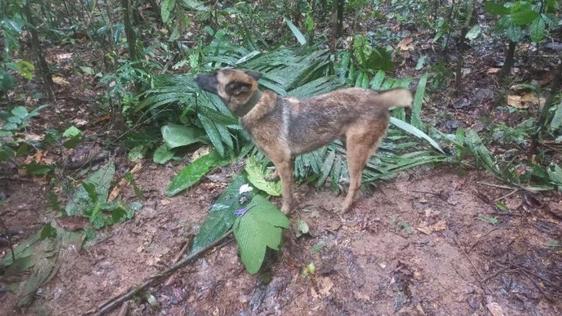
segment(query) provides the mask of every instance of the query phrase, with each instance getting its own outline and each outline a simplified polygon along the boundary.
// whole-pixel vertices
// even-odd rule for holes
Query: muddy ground
[[[297,191],[301,206],[291,217],[292,223],[301,218],[310,226],[310,234],[296,238],[295,229],[287,231],[281,253],[270,257],[269,270],[254,276],[246,273],[239,260],[235,242],[222,244],[145,294],[156,299],[150,305],[146,299],[138,298],[112,314],[148,315],[392,315],[502,315],[560,315],[562,311],[562,251],[557,241],[561,240],[562,225],[553,215],[562,207],[559,196],[542,196],[540,202],[523,193],[490,186],[494,181],[481,172],[467,172],[444,168],[405,173],[395,180],[377,185],[373,191],[364,194],[352,211],[342,215],[335,210],[342,198],[327,189],[319,190],[302,184]],[[74,248],[62,249],[59,273],[38,293],[36,301],[24,314],[80,315],[164,268],[176,260],[186,242],[204,220],[207,208],[227,184],[233,170],[223,168],[186,193],[174,198],[164,198],[164,189],[176,171],[172,167],[162,168],[147,164],[138,175],[137,182],[146,197],[145,207],[132,220],[106,230],[95,245],[78,251]],[[7,199],[7,206],[23,212],[33,212],[16,191]],[[1,296],[3,315],[12,314],[13,297],[9,293]],[[511,209],[503,214],[494,207],[496,198],[503,201]],[[306,275],[302,272],[309,263],[314,263],[315,273]],[[134,198],[132,190],[126,190],[125,197]],[[494,216],[499,222],[490,224],[490,216]]]

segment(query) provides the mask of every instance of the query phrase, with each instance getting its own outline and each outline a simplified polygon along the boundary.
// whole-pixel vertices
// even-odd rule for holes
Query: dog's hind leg
[[[349,190],[342,206],[342,212],[348,211],[352,205],[357,194],[360,188],[363,170],[369,157],[375,152],[385,132],[387,124],[386,122],[382,123],[381,120],[373,122],[366,122],[362,124],[357,124],[349,128],[346,133],[346,152],[350,182]]]

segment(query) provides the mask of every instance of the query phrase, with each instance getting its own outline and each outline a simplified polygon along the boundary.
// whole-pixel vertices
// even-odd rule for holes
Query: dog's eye
[[[232,95],[237,96],[241,95],[241,94],[249,92],[251,88],[251,85],[243,82],[232,82],[226,86],[226,92]]]

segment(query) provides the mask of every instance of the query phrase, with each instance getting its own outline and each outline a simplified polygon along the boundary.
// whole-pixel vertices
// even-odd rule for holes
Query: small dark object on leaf
[[[244,207],[239,209],[234,212],[235,216],[240,217],[247,213],[252,207]]]

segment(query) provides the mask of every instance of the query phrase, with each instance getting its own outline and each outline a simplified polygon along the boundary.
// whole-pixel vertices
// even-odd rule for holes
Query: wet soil
[[[554,242],[561,239],[562,225],[548,210],[559,206],[559,196],[542,197],[540,206],[527,200],[532,199],[517,191],[501,200],[509,207],[510,211],[499,213],[491,201],[513,192],[480,183],[494,182],[479,171],[466,173],[447,168],[432,170],[420,170],[403,175],[393,181],[378,184],[374,190],[365,193],[350,212],[341,214],[336,211],[342,197],[326,189],[319,190],[302,184],[297,191],[301,207],[290,216],[293,224],[300,219],[309,225],[311,233],[296,238],[295,227],[285,233],[285,242],[280,253],[270,255],[266,270],[254,275],[247,274],[239,261],[235,242],[222,244],[126,306],[130,315],[261,315],[265,314],[360,315],[487,315],[492,311],[502,311],[504,315],[559,315],[562,311],[562,249]],[[186,193],[174,198],[164,198],[164,188],[176,170],[148,165],[138,174],[137,181],[146,199],[144,208],[131,220],[103,232],[94,245],[78,251],[74,248],[63,249],[60,269],[55,277],[41,290],[34,304],[24,314],[78,315],[84,313],[169,265],[177,258],[189,237],[196,232],[206,215],[207,208],[226,186],[233,170],[222,169]],[[1,297],[3,314],[12,314],[8,304],[14,300],[9,293]],[[312,262],[315,273],[303,273]],[[125,196],[133,198],[133,192],[125,192]]]

